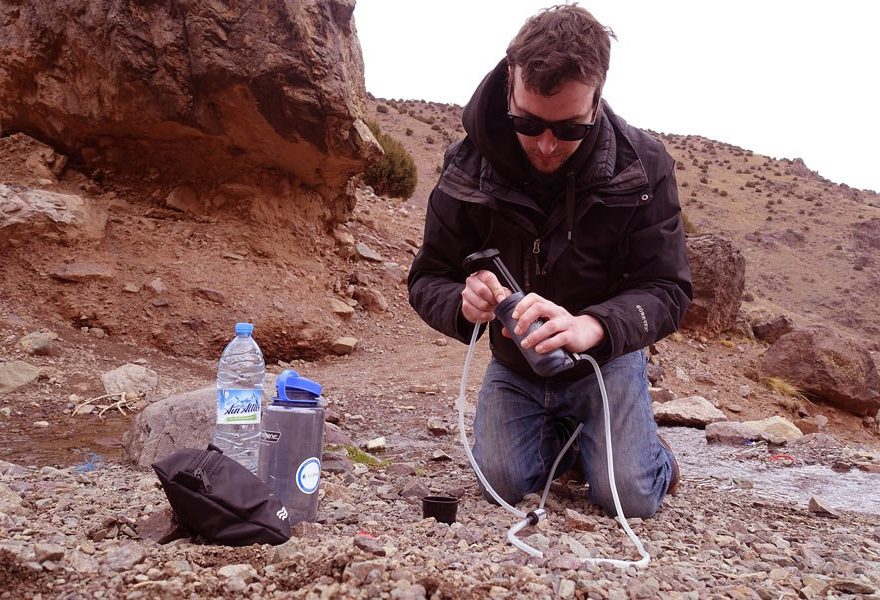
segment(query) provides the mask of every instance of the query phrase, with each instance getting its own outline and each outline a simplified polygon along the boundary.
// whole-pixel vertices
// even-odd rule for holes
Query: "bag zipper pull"
[[[201,480],[204,490],[208,493],[212,493],[212,488],[207,474],[204,469],[204,468],[200,467],[193,470],[193,475],[197,477]]]
[[[541,252],[541,242],[540,238],[536,238],[533,243],[532,252],[535,258],[535,271],[536,275],[541,275],[542,273],[539,261],[539,257]]]

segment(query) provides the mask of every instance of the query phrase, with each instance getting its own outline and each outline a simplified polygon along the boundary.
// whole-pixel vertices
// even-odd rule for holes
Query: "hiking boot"
[[[658,434],[659,441],[664,448],[669,451],[672,457],[672,477],[667,490],[667,494],[672,495],[676,495],[680,482],[681,477],[679,465],[670,446],[663,437]]]

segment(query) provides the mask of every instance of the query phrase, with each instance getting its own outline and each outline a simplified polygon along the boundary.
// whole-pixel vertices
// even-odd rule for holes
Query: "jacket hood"
[[[557,194],[571,173],[578,174],[579,188],[588,188],[587,180],[594,183],[611,178],[614,163],[615,143],[612,132],[605,121],[604,110],[600,107],[597,122],[575,153],[552,175],[545,175],[534,169],[523,151],[507,117],[508,68],[506,59],[502,59],[496,66],[481,82],[464,109],[462,119],[463,126],[470,139],[495,172],[508,183],[530,195],[541,194]]]

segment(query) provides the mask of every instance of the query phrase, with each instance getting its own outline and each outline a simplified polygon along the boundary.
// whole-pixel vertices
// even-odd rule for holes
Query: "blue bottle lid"
[[[250,336],[252,333],[254,328],[253,324],[244,322],[240,322],[235,324],[235,334],[238,336]]]
[[[276,400],[283,402],[289,402],[308,405],[318,405],[322,389],[321,384],[300,376],[295,370],[287,369],[280,374],[276,379]]]

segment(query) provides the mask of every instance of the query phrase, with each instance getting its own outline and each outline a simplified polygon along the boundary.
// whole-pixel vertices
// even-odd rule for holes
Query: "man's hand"
[[[546,321],[541,327],[526,337],[521,344],[525,348],[534,348],[540,355],[561,347],[573,353],[583,352],[598,345],[605,337],[604,329],[598,320],[589,315],[573,316],[564,308],[531,292],[517,304],[512,315],[518,321],[515,332],[518,336],[524,334],[533,321],[541,318]]]
[[[462,303],[462,313],[466,320],[474,324],[488,322],[494,318],[494,309],[496,305],[510,295],[510,290],[502,286],[495,275],[491,271],[481,270],[467,277],[465,288],[461,291]]]

